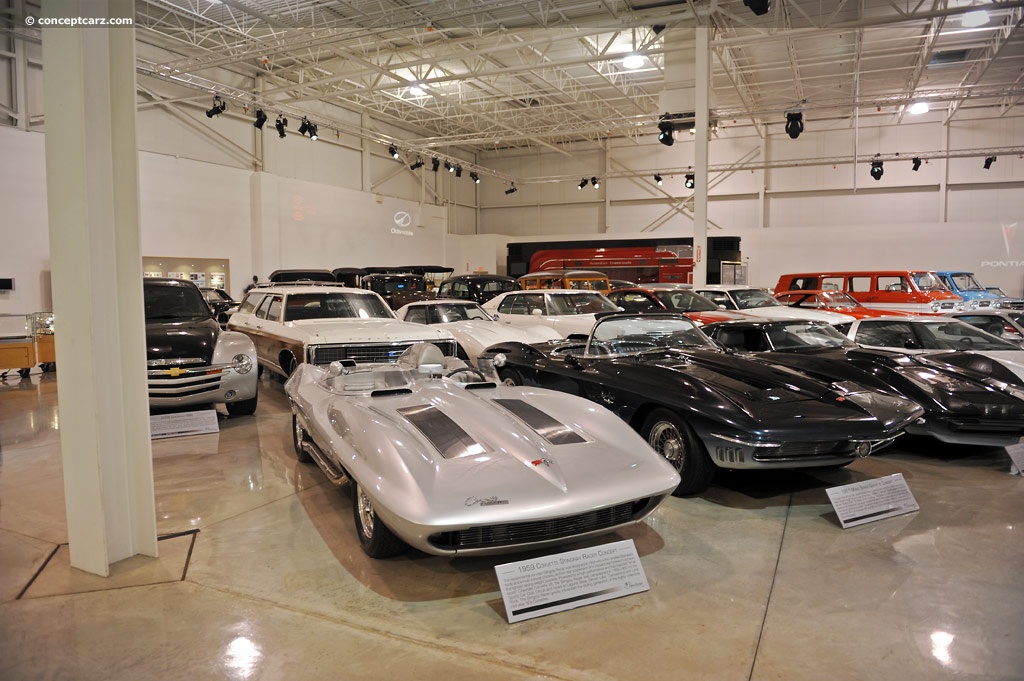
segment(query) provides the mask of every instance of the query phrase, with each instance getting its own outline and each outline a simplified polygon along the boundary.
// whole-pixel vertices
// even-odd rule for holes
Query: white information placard
[[[1011,459],[1012,463],[1011,470],[1010,472],[1014,474],[1023,474],[1024,468],[1024,444],[1020,443],[1007,446],[1004,448]]]
[[[826,492],[843,528],[846,528],[916,511],[920,509],[901,473],[897,473],[885,477],[826,489]]]
[[[550,614],[649,590],[649,586],[633,541],[625,540],[599,546],[494,566],[497,576],[509,623]]]
[[[198,434],[219,432],[217,412],[214,408],[187,412],[151,415],[151,439],[157,439]]]

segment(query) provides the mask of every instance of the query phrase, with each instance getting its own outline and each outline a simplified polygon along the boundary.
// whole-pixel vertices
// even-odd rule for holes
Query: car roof
[[[488,280],[486,281],[496,280],[513,282],[517,281],[515,277],[505,275],[484,273],[467,273],[465,274],[455,275],[445,279],[442,283],[451,281],[480,280]]]
[[[339,290],[349,293],[364,295],[376,295],[373,291],[344,285],[340,283],[320,282],[313,283],[309,282],[281,282],[283,283],[262,284],[258,285],[249,291],[249,294],[260,293],[276,293],[288,295],[293,294],[325,293]]]
[[[545,276],[556,277],[568,277],[572,276],[587,277],[603,278],[607,279],[608,277],[605,273],[598,271],[578,269],[557,269],[553,270],[548,270],[532,272],[521,276],[520,279],[527,277],[541,277]]]

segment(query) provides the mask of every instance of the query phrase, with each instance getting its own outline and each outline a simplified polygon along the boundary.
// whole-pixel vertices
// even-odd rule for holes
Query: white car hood
[[[372,318],[367,319],[345,318],[343,319],[319,319],[288,322],[296,332],[305,333],[308,337],[307,343],[365,342],[424,340],[447,340],[453,337],[450,332],[444,329],[406,322],[394,319]]]
[[[485,346],[500,342],[511,341],[517,341],[529,344],[549,341],[561,338],[561,334],[550,327],[540,325],[526,326],[513,326],[485,320],[465,320],[431,325],[449,330],[457,337],[463,334],[470,336]]]
[[[857,319],[852,316],[840,313],[817,310],[813,310],[783,306],[767,306],[769,307],[751,308],[741,310],[743,313],[766,319],[777,320],[806,320],[821,321],[830,324],[839,324],[852,322]]]

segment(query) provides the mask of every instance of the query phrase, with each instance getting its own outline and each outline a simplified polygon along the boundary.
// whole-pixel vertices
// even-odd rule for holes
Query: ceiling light
[[[305,135],[309,129],[310,124],[307,118],[303,116],[298,132],[303,135]]]
[[[771,7],[771,0],[744,0],[744,5],[748,7],[755,15],[760,16],[767,14]]]
[[[627,69],[638,69],[644,66],[646,59],[643,55],[634,53],[626,56],[622,61],[623,67]]]
[[[444,160],[444,165],[445,169],[449,172],[454,172],[454,165],[452,165],[448,160]]]
[[[987,170],[991,168],[992,163],[996,161],[996,156],[990,156],[985,158],[983,167]]]
[[[912,104],[909,109],[910,114],[918,115],[923,114],[928,112],[930,108],[928,103],[923,101],[917,101]]]
[[[600,183],[597,177],[591,177],[591,184],[594,189],[598,189],[600,187]]]
[[[206,111],[206,115],[209,119],[224,112],[227,108],[227,104],[221,100],[220,96],[215,96],[213,100],[213,107]]]
[[[693,189],[695,186],[695,175],[692,173],[686,173],[685,176],[685,180],[684,184],[685,188],[689,189]]]
[[[256,119],[253,125],[256,128],[261,130],[268,118],[262,109],[257,109],[255,116]]]
[[[418,169],[424,165],[424,163],[421,158],[417,158],[416,161],[411,164],[410,165],[410,170],[416,170]]]
[[[659,142],[667,146],[672,146],[674,143],[674,127],[671,121],[663,120],[660,121],[658,126],[659,130]]]
[[[655,173],[654,178],[655,181],[658,186],[662,186],[663,184],[663,180],[662,176],[659,175],[661,174],[656,174]]]
[[[309,131],[310,139],[315,142],[318,138],[318,128],[316,124],[310,123],[308,127]]]
[[[961,16],[961,26],[967,28],[972,28],[982,26],[988,23],[989,17],[987,11],[983,9],[969,11]]]
[[[873,161],[871,166],[870,173],[873,178],[877,181],[881,179],[882,175],[884,174],[883,163],[882,161]]]
[[[288,125],[287,119],[279,115],[276,120],[275,127],[279,134],[280,138],[284,138],[286,134],[287,123]]]
[[[919,157],[914,157],[912,160],[912,170],[916,172],[919,170],[922,162]]]
[[[389,148],[389,153],[393,159],[399,159],[400,155],[398,149],[393,145],[392,144]]]
[[[802,112],[787,112],[786,114],[787,122],[784,129],[791,139],[797,139],[804,129]]]
[[[480,182],[480,178],[478,174],[474,171],[475,172],[470,172],[470,177],[473,182],[479,184]]]
[[[423,96],[427,93],[418,85],[414,85],[409,88],[409,93],[414,96]]]
[[[578,190],[582,190],[588,183],[588,179],[583,177],[578,185]]]
[[[440,168],[440,163],[439,159],[435,157],[432,160],[431,170],[434,172],[438,172],[439,166]]]
[[[509,195],[517,192],[517,189],[513,184],[510,188],[506,189],[504,193],[507,195]]]

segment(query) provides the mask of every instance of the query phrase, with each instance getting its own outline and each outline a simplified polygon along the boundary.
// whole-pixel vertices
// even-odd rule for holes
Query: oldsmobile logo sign
[[[414,233],[408,229],[412,223],[412,217],[407,211],[398,211],[393,217],[394,225],[396,225],[389,230],[391,234],[403,236],[414,236]]]

